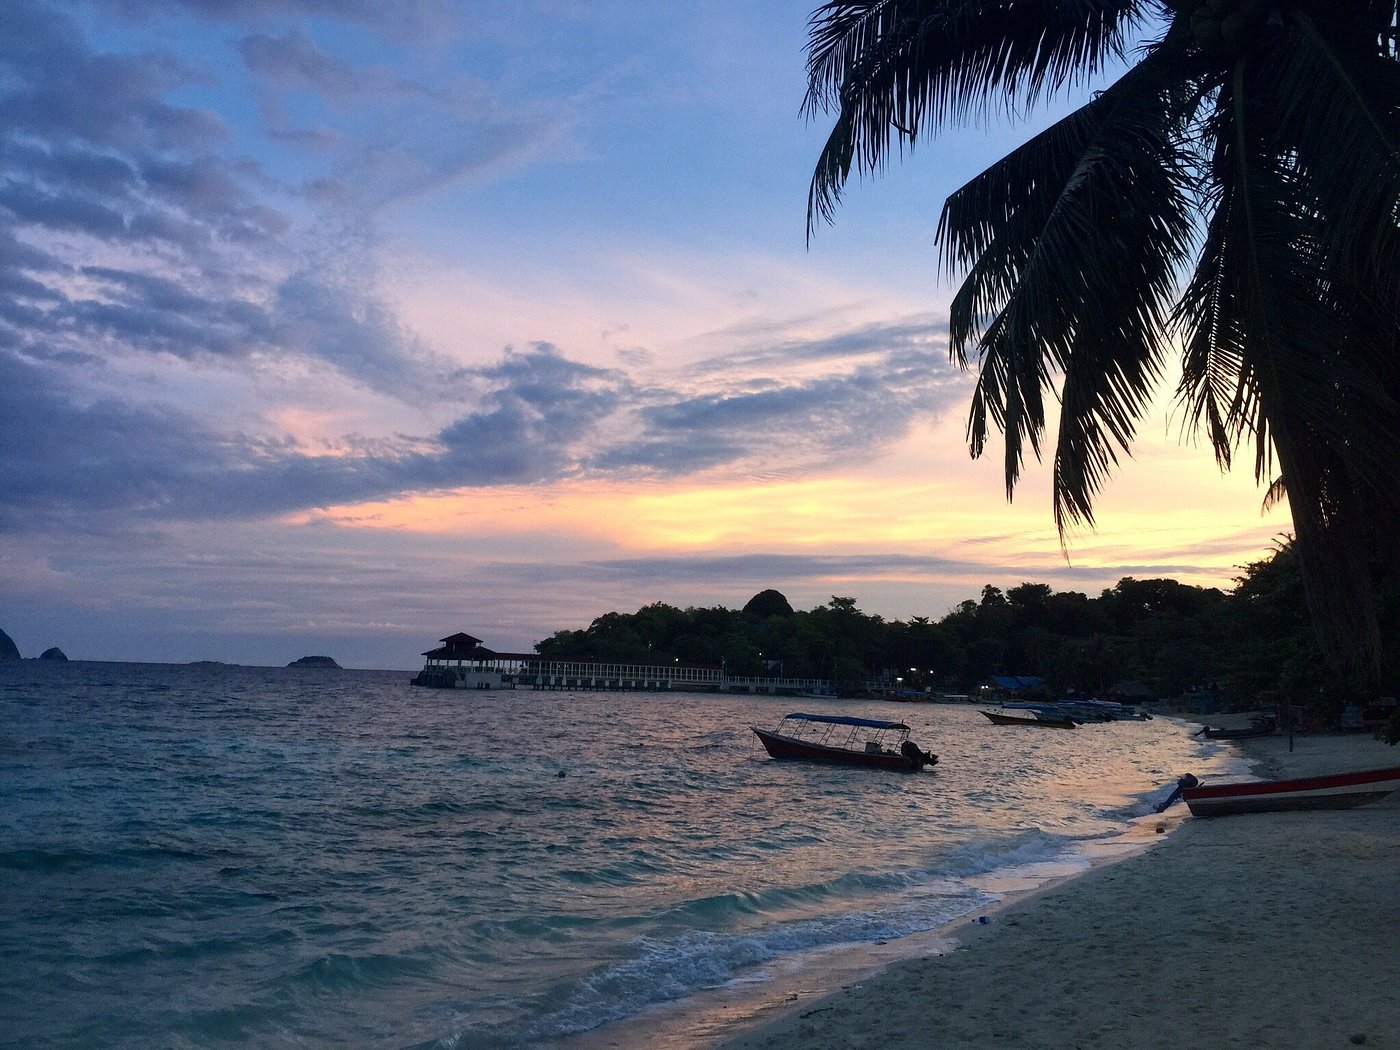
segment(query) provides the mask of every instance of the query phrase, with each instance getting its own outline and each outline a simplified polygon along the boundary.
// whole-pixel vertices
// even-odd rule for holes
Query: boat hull
[[[906,772],[916,771],[923,764],[914,762],[899,753],[857,751],[826,746],[760,729],[756,727],[750,728],[758,736],[770,756],[775,759],[795,760],[854,766]]]
[[[1032,716],[1020,716],[988,711],[980,712],[995,725],[1028,725],[1046,728],[1075,729],[1076,725],[1071,719],[1043,719]]]
[[[1277,781],[1204,785],[1184,790],[1182,794],[1192,815],[1203,817],[1266,812],[1349,809],[1375,802],[1400,788],[1400,767]]]
[[[1218,728],[1207,726],[1203,727],[1196,735],[1205,739],[1222,740],[1242,739],[1272,735],[1277,731],[1275,723],[1254,725],[1246,728]]]

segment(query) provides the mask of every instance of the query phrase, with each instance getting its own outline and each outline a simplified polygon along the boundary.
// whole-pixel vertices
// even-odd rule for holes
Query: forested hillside
[[[583,630],[558,632],[535,647],[543,655],[648,663],[682,662],[723,665],[731,675],[765,674],[832,679],[848,690],[876,674],[910,688],[967,693],[993,675],[1038,676],[1054,694],[1074,689],[1102,696],[1131,681],[1160,698],[1176,697],[1195,689],[1212,687],[1225,704],[1242,707],[1285,702],[1320,710],[1339,709],[1348,699],[1328,680],[1310,623],[1293,546],[1284,542],[1270,558],[1245,567],[1230,592],[1185,585],[1170,579],[1124,579],[1095,597],[1029,582],[1004,590],[988,586],[938,619],[887,620],[860,610],[856,597],[837,596],[809,611],[794,610],[780,592],[765,589],[741,608],[680,608],[656,602],[631,613],[607,612]],[[1396,691],[1396,598],[1387,594],[1381,612],[1389,645],[1383,675],[1386,691]]]

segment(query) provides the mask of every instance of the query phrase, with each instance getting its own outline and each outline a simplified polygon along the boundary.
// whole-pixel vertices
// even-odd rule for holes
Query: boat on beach
[[[1181,795],[1193,816],[1206,817],[1251,813],[1305,810],[1329,810],[1353,808],[1377,801],[1400,788],[1400,767],[1270,781],[1200,784],[1182,789]]]
[[[1247,727],[1218,727],[1204,726],[1194,735],[1207,739],[1222,739],[1226,740],[1243,739],[1271,735],[1277,730],[1277,720],[1270,716],[1255,717]]]
[[[750,726],[772,758],[850,765],[898,771],[914,772],[938,762],[937,756],[921,749],[909,739],[910,727],[904,723],[856,717],[795,712],[787,715],[773,731]]]

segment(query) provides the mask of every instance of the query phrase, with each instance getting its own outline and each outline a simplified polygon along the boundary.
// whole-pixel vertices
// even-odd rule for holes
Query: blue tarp
[[[1036,676],[1021,676],[993,675],[992,680],[997,687],[1007,690],[1013,690],[1039,688],[1043,685],[1043,678]]]
[[[882,729],[909,730],[908,726],[899,722],[892,722],[846,716],[822,715],[797,712],[789,714],[786,718],[806,721]]]

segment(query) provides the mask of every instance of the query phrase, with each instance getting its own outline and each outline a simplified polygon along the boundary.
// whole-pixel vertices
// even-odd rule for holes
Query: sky
[[[522,651],[555,632],[650,603],[737,608],[770,586],[804,610],[844,595],[883,618],[940,617],[984,587],[1036,582],[1095,595],[1127,575],[1224,588],[1289,528],[1285,509],[1267,512],[1249,466],[1221,475],[1209,450],[1184,435],[1169,378],[1097,506],[1096,527],[1059,538],[1053,520],[1048,466],[1030,467],[1008,503],[999,442],[973,461],[964,438],[973,376],[949,364],[945,326],[956,277],[939,268],[934,235],[943,198],[1004,152],[1075,104],[1071,95],[1033,114],[950,130],[885,171],[852,183],[833,224],[806,236],[806,187],[829,125],[803,114],[807,6],[779,0],[660,5],[624,0],[402,0],[8,0],[0,6],[0,624],[27,657],[57,645],[72,659],[277,664],[324,654],[349,667],[414,668],[437,639],[463,629],[499,650]]]

